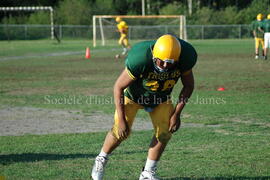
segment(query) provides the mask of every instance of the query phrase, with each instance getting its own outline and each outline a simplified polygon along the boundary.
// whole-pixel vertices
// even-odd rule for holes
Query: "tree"
[[[113,8],[112,8],[114,4],[113,0],[96,0],[95,4],[96,10],[96,14],[104,14],[108,15],[110,14],[114,15],[112,14],[117,14],[115,9]]]
[[[95,7],[91,6],[91,4],[86,0],[65,0],[60,2],[59,7],[56,11],[57,23],[60,24],[65,24],[82,25],[86,25],[90,24],[91,20],[91,15],[94,13],[90,13],[94,11]]]
[[[215,11],[207,7],[204,7],[200,9],[192,16],[194,24],[210,24],[212,23],[212,19],[215,18],[215,14],[214,16]]]
[[[178,2],[174,2],[172,3],[167,5],[160,9],[159,14],[162,15],[181,15],[186,14],[187,8],[188,7],[184,4]]]
[[[243,23],[245,23],[247,24],[256,19],[257,14],[261,13],[265,15],[267,15],[270,11],[270,0],[254,0],[250,5],[248,8],[242,10],[239,16],[242,20],[243,18]]]
[[[52,23],[50,21],[50,12],[48,11],[38,11],[40,12],[32,13],[30,16],[27,21],[27,24],[48,24]]]

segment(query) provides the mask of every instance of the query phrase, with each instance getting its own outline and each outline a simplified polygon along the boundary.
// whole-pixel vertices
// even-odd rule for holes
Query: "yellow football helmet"
[[[122,21],[123,20],[119,17],[116,17],[115,21],[118,23]]]
[[[263,14],[259,13],[257,16],[257,20],[260,21],[263,19]]]
[[[270,19],[270,14],[268,14],[267,17],[267,19]]]
[[[154,46],[152,53],[153,53],[153,57],[154,59],[157,58],[163,61],[173,63],[179,60],[180,55],[181,51],[181,45],[177,38],[171,35],[167,34],[160,37],[159,37]]]

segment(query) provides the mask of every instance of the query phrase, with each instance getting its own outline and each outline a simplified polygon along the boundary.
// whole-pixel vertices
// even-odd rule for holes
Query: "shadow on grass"
[[[0,163],[3,165],[20,162],[33,162],[47,160],[59,160],[68,159],[87,158],[93,158],[97,155],[91,154],[58,154],[40,153],[25,153],[21,154],[16,154],[0,155]]]
[[[250,177],[241,176],[237,177],[233,176],[231,177],[211,177],[197,178],[181,177],[167,178],[162,179],[164,180],[270,180],[270,176],[266,176]]]

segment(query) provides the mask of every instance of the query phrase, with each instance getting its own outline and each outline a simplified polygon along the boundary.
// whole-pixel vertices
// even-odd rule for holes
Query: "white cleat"
[[[161,180],[154,174],[156,174],[156,170],[149,171],[145,170],[143,170],[140,175],[140,176],[139,180]]]
[[[121,58],[120,57],[120,54],[116,54],[115,57],[117,59]]]
[[[103,179],[104,171],[105,166],[108,160],[108,159],[102,156],[97,156],[95,160],[95,161],[92,171],[91,175],[93,180],[101,180]]]
[[[256,54],[255,59],[259,59],[259,56],[257,55]]]

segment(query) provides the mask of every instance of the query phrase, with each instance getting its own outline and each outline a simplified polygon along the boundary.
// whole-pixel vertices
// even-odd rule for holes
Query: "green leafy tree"
[[[39,12],[38,12],[31,14],[29,18],[28,19],[27,24],[48,24],[52,23],[50,21],[50,12],[48,11],[41,11]]]
[[[6,15],[2,20],[2,24],[27,24],[27,21],[28,17],[26,16],[12,16],[12,14],[10,13]]]
[[[245,9],[241,11],[241,15],[238,17],[241,18],[243,20],[243,24],[245,23],[247,24],[256,19],[257,14],[261,13],[265,15],[268,15],[266,14],[270,13],[270,0],[254,0],[251,4],[250,6]]]
[[[194,24],[213,24],[211,23],[213,20],[214,17],[215,19],[215,11],[207,7],[202,7],[204,8],[199,9],[193,17],[196,20],[193,20]]]
[[[57,10],[57,23],[60,24],[65,24],[82,25],[86,25],[90,24],[91,20],[91,15],[93,14],[92,12],[94,11],[95,7],[91,6],[91,4],[86,0],[65,0],[60,2],[59,7]]]
[[[128,3],[126,1],[120,0],[113,0],[113,7],[116,11],[116,14],[124,15],[128,14]]]
[[[113,7],[114,3],[113,0],[96,0],[95,4],[96,10],[96,14],[109,15],[117,14],[115,9],[113,8],[114,6]]]
[[[174,2],[172,3],[167,5],[160,9],[159,14],[162,15],[180,15],[187,14],[187,6],[185,4],[178,2]]]
[[[228,7],[223,10],[215,12],[217,18],[213,19],[216,21],[212,23],[215,24],[236,24],[237,22],[238,13],[236,7],[232,7],[230,6]]]

